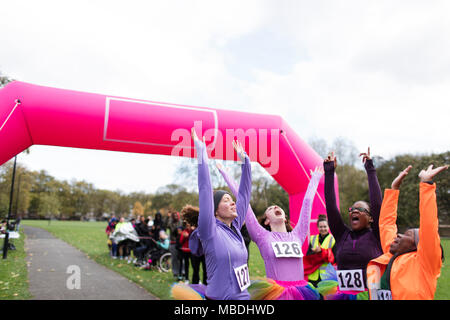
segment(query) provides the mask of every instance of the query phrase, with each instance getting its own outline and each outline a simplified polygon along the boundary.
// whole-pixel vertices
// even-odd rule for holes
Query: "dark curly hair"
[[[192,226],[197,227],[198,225],[199,207],[194,206],[190,205],[185,205],[181,211],[182,219],[188,223]]]

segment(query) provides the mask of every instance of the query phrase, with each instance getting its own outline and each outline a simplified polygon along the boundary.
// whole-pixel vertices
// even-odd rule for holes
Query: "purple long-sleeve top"
[[[272,232],[267,230],[260,225],[250,205],[245,219],[248,232],[251,238],[257,245],[265,264],[266,276],[269,278],[280,281],[297,281],[304,280],[304,276],[303,259],[296,257],[276,257],[272,244],[275,242],[298,242],[300,250],[305,239],[308,233],[313,201],[322,173],[315,172],[313,174],[304,197],[299,220],[294,229],[290,232]],[[233,194],[237,194],[237,184],[223,169],[219,169]]]
[[[199,141],[195,141],[198,155],[198,162],[199,211],[198,226],[197,231],[195,236],[200,240],[201,244],[190,241],[190,247],[194,248],[195,252],[202,250],[205,255],[208,281],[205,294],[209,299],[218,300],[247,300],[251,297],[246,289],[241,292],[235,273],[234,269],[247,263],[248,253],[240,230],[244,221],[251,195],[251,165],[248,157],[246,154],[242,168],[242,175],[238,193],[236,197],[236,206],[237,216],[232,222],[232,228],[215,217],[213,194],[208,165],[208,159],[205,144]]]
[[[368,263],[373,259],[383,254],[380,241],[379,228],[378,224],[382,199],[381,189],[376,174],[376,170],[371,159],[366,161],[364,165],[368,176],[369,193],[370,203],[370,210],[373,221],[371,227],[358,231],[354,231],[344,224],[336,202],[334,184],[334,178],[335,170],[333,162],[324,162],[325,178],[325,196],[326,208],[330,229],[336,241],[336,259],[338,270],[362,269],[364,277],[366,279],[366,268]]]

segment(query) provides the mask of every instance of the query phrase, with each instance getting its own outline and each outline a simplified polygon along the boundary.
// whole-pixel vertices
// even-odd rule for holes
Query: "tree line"
[[[196,189],[197,177],[196,165],[190,160],[186,159],[176,170],[177,182],[165,185],[153,193],[138,192],[126,193],[119,190],[114,191],[96,188],[93,184],[83,180],[61,181],[50,175],[45,171],[30,171],[18,162],[11,210],[13,218],[19,215],[26,218],[43,219],[65,219],[69,220],[94,219],[99,220],[106,219],[112,215],[130,217],[139,215],[152,216],[158,211],[164,215],[169,211],[180,211],[185,204],[198,205],[198,194]],[[441,154],[423,155],[400,155],[388,160],[378,157],[373,157],[382,190],[390,187],[392,181],[398,173],[411,164],[413,168],[402,185],[399,200],[398,224],[400,228],[419,225],[419,200],[418,173],[430,164],[437,166],[449,163],[450,151]],[[339,163],[336,171],[338,176],[340,207],[344,221],[348,222],[347,208],[358,200],[369,201],[367,177],[362,164],[358,162],[358,152],[348,152],[349,144],[344,144],[345,153],[340,148],[336,140],[330,148],[336,152]],[[251,205],[256,215],[262,215],[267,207],[273,204],[280,205],[289,215],[289,196],[258,164],[253,164],[252,178],[252,194]],[[436,180],[440,224],[449,224],[450,220],[450,180],[448,174],[441,174]],[[6,217],[9,208],[13,162],[9,161],[0,167],[0,217]],[[228,190],[217,169],[211,168],[213,187]],[[234,163],[228,166],[238,182],[241,168]],[[326,157],[313,140],[310,145],[316,148],[321,156]],[[357,150],[350,143],[351,149]]]

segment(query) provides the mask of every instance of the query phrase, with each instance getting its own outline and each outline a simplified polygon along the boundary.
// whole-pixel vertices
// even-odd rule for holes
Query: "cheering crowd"
[[[165,250],[172,252],[172,272],[178,281],[170,288],[173,299],[242,300],[368,300],[433,299],[444,256],[438,232],[438,217],[434,177],[449,167],[443,166],[435,168],[431,165],[419,173],[419,200],[420,226],[399,234],[396,226],[399,194],[403,180],[410,170],[410,165],[394,179],[390,188],[382,192],[369,151],[360,154],[367,174],[369,187],[369,203],[358,200],[348,209],[349,225],[345,224],[338,208],[335,193],[335,172],[338,161],[334,153],[330,153],[320,166],[310,173],[311,177],[303,201],[298,222],[293,229],[282,207],[275,204],[268,207],[262,217],[258,219],[250,206],[251,190],[251,168],[250,161],[241,144],[233,141],[233,146],[242,163],[242,175],[238,185],[219,164],[218,168],[232,193],[221,190],[213,190],[209,173],[208,159],[205,145],[193,129],[192,134],[198,157],[198,175],[199,207],[187,205],[179,212],[171,212],[165,222],[158,213],[153,222],[142,219],[133,226],[141,240],[149,240],[137,245],[129,240],[111,244],[112,255],[124,258],[134,249],[137,265],[145,264],[145,253],[151,252],[150,264]],[[308,237],[312,207],[315,195],[322,177],[324,181],[326,214],[319,215],[317,223],[318,234]],[[248,266],[248,244],[251,239],[257,245],[265,264],[266,277],[250,277]],[[302,246],[306,240],[309,244],[307,252],[303,255]],[[199,270],[202,263],[204,273],[200,282]],[[188,279],[190,264],[193,270],[192,280]]]

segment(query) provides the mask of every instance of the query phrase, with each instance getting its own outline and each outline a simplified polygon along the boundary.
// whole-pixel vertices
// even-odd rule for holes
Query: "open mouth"
[[[392,250],[396,250],[396,249],[398,246],[398,241],[394,240],[390,245],[389,249]]]
[[[281,210],[279,209],[275,209],[274,213],[275,213],[276,216],[281,216],[282,214]]]
[[[354,215],[352,216],[351,217],[351,221],[352,223],[356,223],[360,221],[359,215]]]

